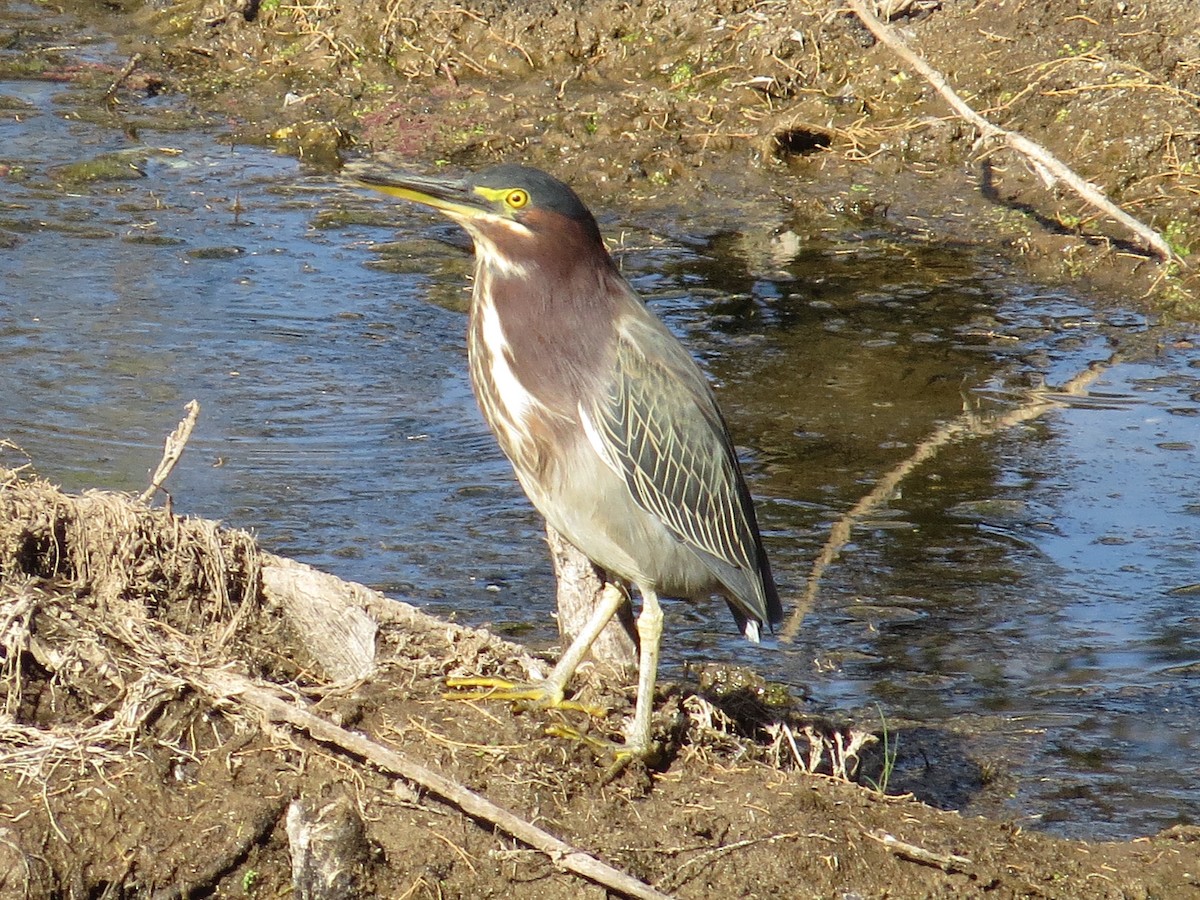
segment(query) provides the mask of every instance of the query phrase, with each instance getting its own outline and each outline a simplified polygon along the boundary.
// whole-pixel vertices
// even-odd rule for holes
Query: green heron
[[[355,167],[354,178],[384,193],[435,208],[463,227],[473,237],[476,267],[468,334],[469,369],[478,404],[528,497],[548,523],[612,579],[636,586],[642,598],[638,619],[639,675],[634,717],[625,729],[625,756],[645,755],[650,750],[651,716],[662,626],[659,597],[694,598],[722,594],[745,637],[757,643],[762,625],[779,624],[782,609],[731,437],[707,380],[684,347],[636,295],[608,253],[593,215],[569,187],[538,169],[503,164],[461,180],[435,179]],[[531,689],[492,695],[562,704],[566,686],[591,644],[627,598],[622,588],[609,584],[592,617],[546,680]]]

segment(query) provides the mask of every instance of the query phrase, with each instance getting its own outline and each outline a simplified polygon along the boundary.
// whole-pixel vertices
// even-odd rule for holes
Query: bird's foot
[[[642,763],[648,768],[656,768],[661,764],[664,751],[663,745],[649,740],[645,743],[632,744],[627,740],[623,745],[615,745],[613,749],[613,761],[606,769],[601,779],[601,783],[607,784],[618,778],[631,764]]]
[[[549,725],[545,728],[545,734],[548,736],[581,743],[589,747],[599,755],[604,755],[612,752],[619,747],[610,740],[590,734],[583,730],[574,727],[563,722],[557,722]]]
[[[620,776],[631,764],[641,762],[652,768],[659,763],[663,748],[657,742],[644,745],[632,745],[628,742],[622,743],[590,734],[563,723],[555,723],[546,728],[545,733],[550,736],[581,743],[591,748],[597,755],[611,759],[600,779],[602,784],[608,784]]]
[[[595,718],[602,718],[608,714],[606,710],[565,698],[563,690],[550,682],[535,682],[519,683],[491,677],[458,677],[447,679],[447,686],[453,690],[443,696],[447,699],[464,701],[487,700],[507,701],[540,709],[561,709],[579,711]]]

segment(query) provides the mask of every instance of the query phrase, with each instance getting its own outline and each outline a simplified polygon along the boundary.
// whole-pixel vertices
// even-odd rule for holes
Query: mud
[[[1183,897],[1198,890],[1200,832],[1188,826],[1122,845],[1063,841],[885,793],[887,737],[869,753],[872,737],[771,704],[760,679],[709,672],[696,691],[665,685],[655,721],[664,752],[652,767],[632,766],[610,780],[608,746],[632,700],[631,689],[593,681],[579,697],[597,711],[513,711],[500,704],[446,698],[446,677],[483,674],[520,680],[530,662],[518,647],[417,614],[381,615],[376,672],[367,680],[333,685],[273,592],[248,535],[145,506],[122,494],[70,496],[24,472],[0,470],[0,642],[5,709],[0,739],[0,898],[288,896],[303,853],[294,834],[304,810],[340,834],[332,878],[311,880],[299,896],[474,898],[527,892],[546,898],[605,895],[603,890],[563,871],[555,857],[536,851],[322,736],[266,718],[238,692],[212,688],[239,678],[331,724],[395,750],[663,892],[680,897]],[[866,739],[859,761],[831,749]]]
[[[1192,269],[1149,260],[1123,233],[1005,151],[986,146],[846,12],[826,3],[655,2],[350,4],[243,2],[70,5],[75,12],[121,36],[126,53],[141,55],[128,72],[82,67],[63,76],[117,82],[115,112],[136,129],[140,100],[161,90],[187,91],[206,115],[229,118],[239,136],[334,167],[342,154],[386,151],[417,169],[519,159],[567,175],[597,209],[631,211],[666,229],[762,231],[785,225],[798,234],[897,231],[914,241],[971,243],[1024,262],[1040,278],[1073,282],[1099,304],[1141,302],[1166,316],[1200,318]],[[955,813],[953,797],[1002,788],[989,773],[930,761],[918,783],[952,782],[958,790],[921,791],[945,810],[885,790],[878,744],[853,782],[802,772],[764,723],[793,713],[762,709],[753,690],[700,697],[666,685],[657,725],[670,750],[658,765],[603,784],[604,750],[545,734],[554,723],[605,737],[616,734],[632,695],[621,688],[599,694],[611,713],[601,721],[443,699],[447,674],[514,673],[505,657],[443,630],[383,630],[380,674],[362,685],[332,690],[297,656],[295,635],[248,598],[233,641],[207,662],[234,664],[306,695],[323,715],[389,744],[631,874],[680,897],[1200,897],[1200,832],[1188,825],[1119,845],[1066,841]],[[293,877],[285,810],[296,797],[316,805],[344,797],[362,822],[366,854],[356,863],[358,895],[396,897],[605,896],[541,855],[326,744],[242,714],[196,691],[165,661],[136,654],[137,640],[109,622],[94,587],[77,572],[0,569],[5,632],[24,621],[35,642],[6,644],[6,721],[23,727],[7,736],[0,789],[0,897],[285,896]],[[1200,95],[1200,8],[1164,0],[1001,0],[914,4],[895,24],[981,113],[1044,144],[1187,253],[1200,234],[1197,108]],[[19,742],[20,735],[66,740],[112,721],[118,724],[40,768]],[[92,622],[87,654],[70,655],[83,622]],[[162,635],[189,627],[185,617],[150,629]]]
[[[1070,283],[1125,303],[1138,300],[1178,318],[1198,317],[1193,267],[1150,262],[1123,228],[1105,219],[1060,184],[1048,186],[1028,162],[980,137],[848,12],[835,3],[672,0],[445,4],[423,0],[346,5],[268,0],[134,4],[110,26],[126,31],[129,49],[142,52],[141,77],[182,89],[238,122],[242,137],[335,166],[339,152],[389,152],[413,167],[476,165],[515,158],[565,174],[600,209],[632,210],[666,227],[684,220],[696,232],[786,225],[800,234],[879,227],[933,242],[966,241],[1026,262],[1037,277]],[[1036,140],[1166,238],[1185,260],[1200,236],[1197,106],[1200,101],[1199,7],[1162,0],[990,0],[983,2],[908,3],[892,25],[975,109],[996,124]]]

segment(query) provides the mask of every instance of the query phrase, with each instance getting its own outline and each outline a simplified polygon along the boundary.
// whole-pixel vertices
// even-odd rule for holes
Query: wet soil
[[[826,0],[746,2],[739,0],[598,0],[586,3],[410,0],[348,5],[270,0],[220,0],[138,4],[129,0],[129,15],[116,25],[143,56],[142,66],[239,122],[242,136],[334,165],[339,151],[389,152],[414,169],[518,159],[565,175],[600,209],[635,210],[651,222],[686,223],[698,232],[786,225],[801,234],[869,227],[901,230],[915,239],[979,243],[1027,263],[1040,278],[1065,281],[1127,303],[1138,300],[1187,320],[1200,316],[1192,268],[1149,262],[1129,233],[1097,213],[1059,183],[1049,187],[1032,164],[980,137],[845,8]],[[922,0],[899,3],[893,26],[981,115],[1038,142],[1167,239],[1185,257],[1200,239],[1200,47],[1200,8],[1167,0]]]
[[[1125,234],[1004,151],[986,146],[846,12],[826,3],[618,0],[581,4],[487,2],[344,4],[240,0],[71,7],[142,55],[128,73],[79,69],[65,77],[121,78],[115,99],[127,110],[159,90],[186,90],[208,115],[228,117],[240,135],[333,167],[343,153],[387,151],[414,169],[518,159],[567,175],[596,208],[633,210],[665,228],[768,230],[786,224],[798,233],[893,230],[915,241],[973,243],[1025,261],[1039,277],[1075,282],[1099,303],[1143,302],[1168,315],[1200,318],[1191,269],[1159,265],[1138,252]],[[791,768],[757,715],[726,701],[732,719],[709,718],[682,687],[665,687],[657,726],[670,750],[660,764],[604,783],[605,751],[545,733],[556,722],[603,737],[617,733],[632,694],[612,689],[599,696],[613,712],[605,720],[443,699],[447,674],[516,673],[502,653],[448,630],[385,629],[380,639],[381,672],[364,684],[331,691],[305,665],[294,634],[265,610],[244,630],[233,658],[260,678],[297,686],[335,721],[390,744],[610,863],[679,897],[1200,897],[1200,832],[1188,825],[1119,845],[1057,840],[1001,821],[960,817],[955,799],[1005,788],[995,774],[930,753],[911,785],[935,805]],[[358,895],[387,897],[604,896],[604,891],[560,870],[554,862],[324,743],[235,713],[180,683],[118,744],[45,769],[8,763],[0,773],[0,897],[284,896],[293,882],[285,810],[296,797],[318,806],[344,796],[361,816],[367,848]],[[1165,0],[997,0],[978,2],[913,3],[895,24],[981,113],[1042,143],[1185,251],[1200,237],[1199,8]],[[48,652],[93,599],[86,590],[50,585],[29,608],[40,645],[23,653],[23,705],[5,714],[51,735],[104,722],[145,673],[116,678],[105,653],[72,661]],[[878,755],[858,780],[881,780]],[[926,753],[915,735],[905,747],[912,760]]]
[[[558,857],[537,851],[363,758],[323,732],[293,728],[214,685],[241,678],[332,726],[394,750],[668,895],[682,897],[818,898],[970,896],[1080,898],[1189,897],[1200,891],[1200,828],[1177,826],[1155,837],[1105,844],[1061,840],[882,792],[880,757],[863,754],[859,783],[804,771],[814,731],[846,737],[852,733],[770,705],[760,679],[711,672],[697,690],[665,685],[654,724],[664,752],[651,768],[633,764],[611,780],[605,739],[618,733],[633,692],[592,679],[579,698],[597,711],[513,711],[503,703],[447,699],[447,677],[483,675],[522,679],[531,663],[521,649],[485,633],[453,626],[378,596],[369,602],[398,608],[380,615],[375,671],[365,680],[333,685],[287,612],[249,536],[110,494],[65,495],[43,482],[0,469],[0,662],[3,666],[5,709],[0,741],[0,898],[87,897],[603,897],[606,890],[563,871]],[[957,772],[960,788],[982,789],[978,778]],[[771,724],[782,720],[794,727],[796,745]],[[296,835],[309,822],[310,848]]]

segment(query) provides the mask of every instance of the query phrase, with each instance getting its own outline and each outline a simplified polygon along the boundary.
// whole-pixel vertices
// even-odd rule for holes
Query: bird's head
[[[435,208],[459,224],[473,236],[481,262],[501,268],[516,269],[526,267],[530,262],[557,263],[608,259],[595,219],[571,188],[539,169],[516,165],[499,165],[460,179],[431,178],[356,166],[350,173],[356,180],[386,194]]]

